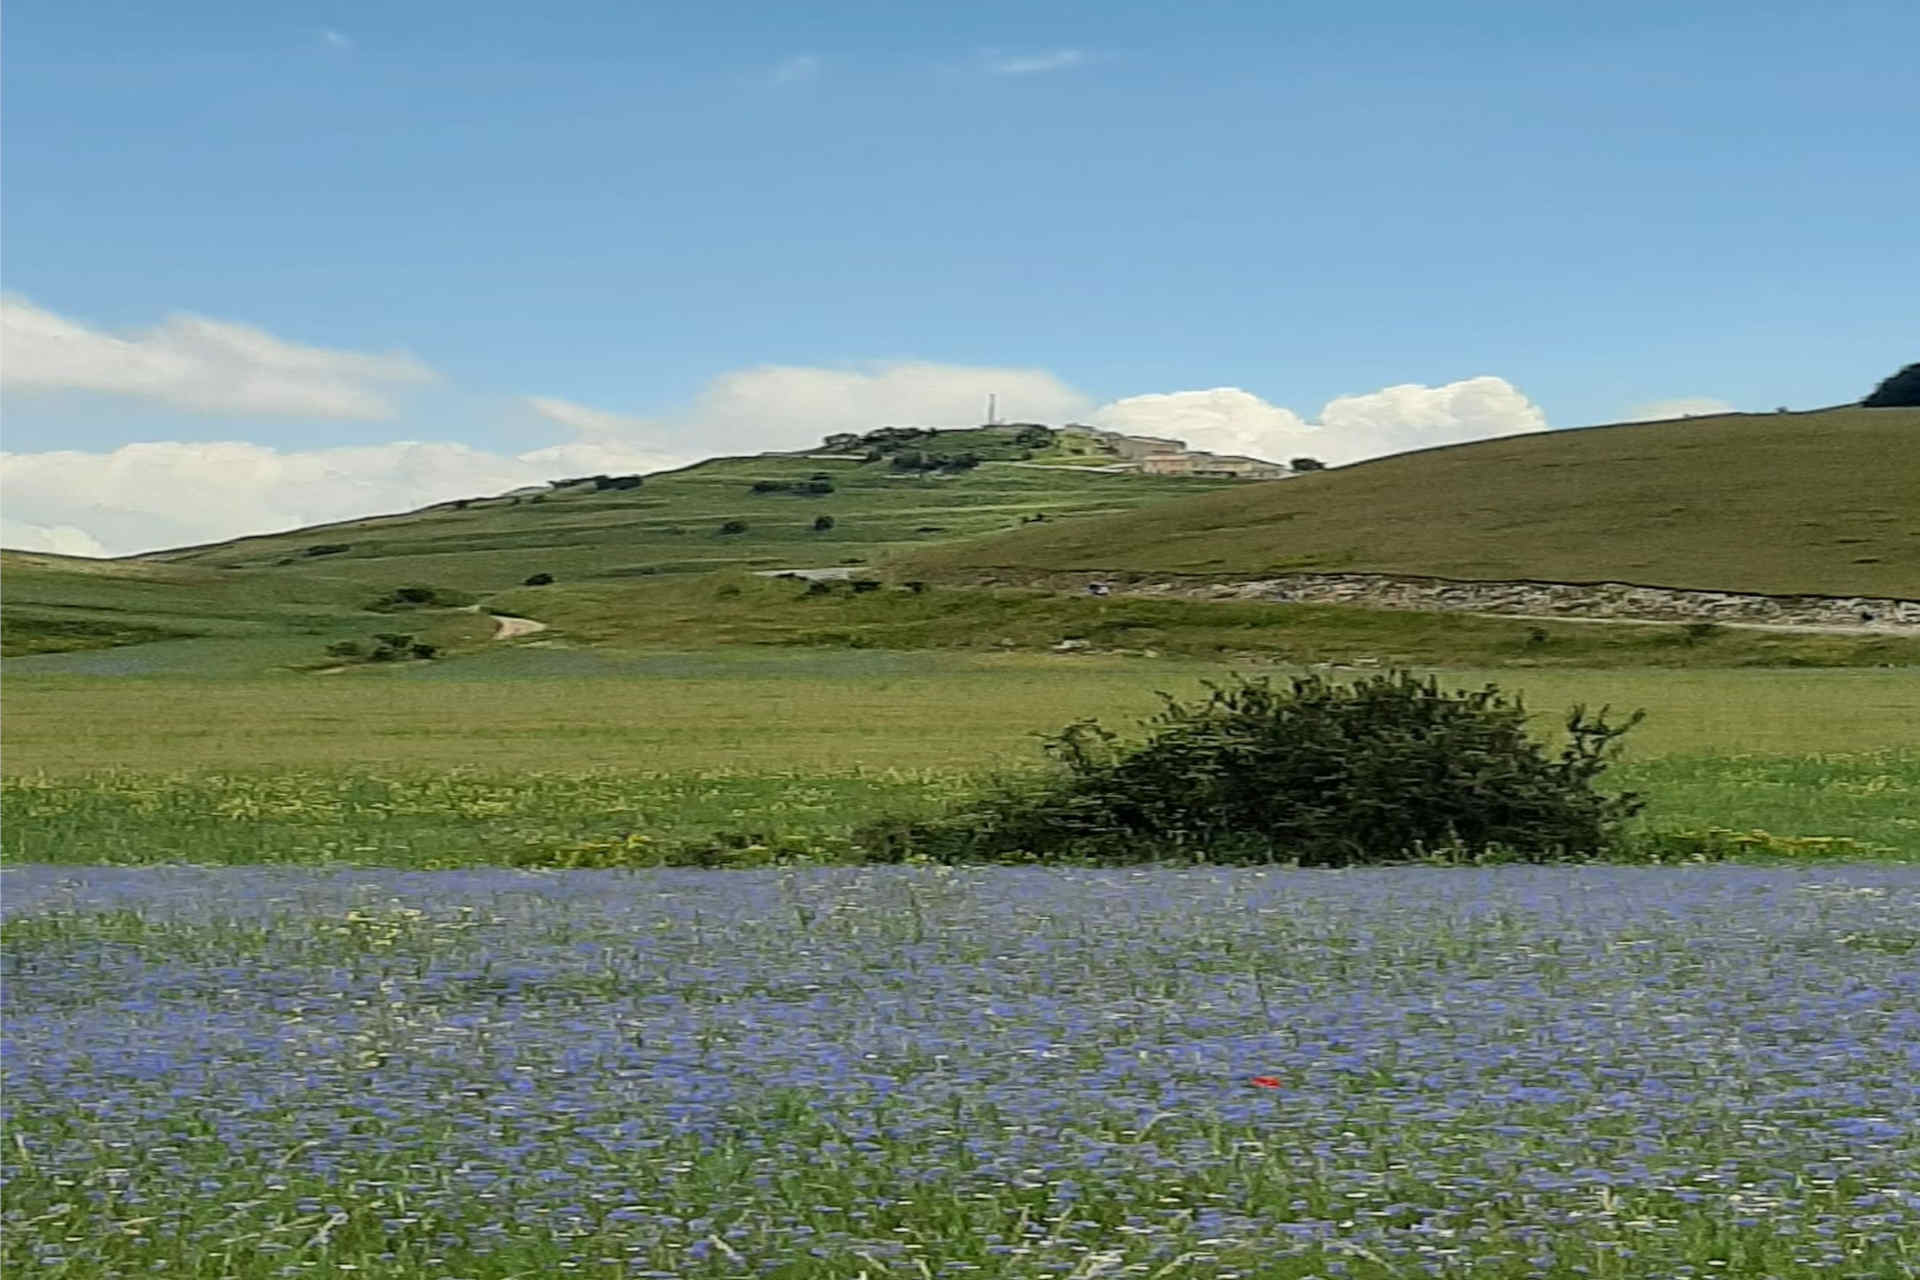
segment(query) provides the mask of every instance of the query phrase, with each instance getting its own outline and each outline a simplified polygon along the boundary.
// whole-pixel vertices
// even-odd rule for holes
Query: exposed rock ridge
[[[1301,573],[1238,581],[1180,580],[1142,575],[1050,574],[1034,585],[1078,591],[1099,582],[1117,594],[1207,599],[1350,604],[1381,608],[1551,617],[1686,622],[1703,621],[1757,625],[1899,631],[1920,628],[1920,600],[1858,596],[1772,595],[1665,588],[1613,582],[1593,584],[1469,581],[1399,575],[1351,573]]]

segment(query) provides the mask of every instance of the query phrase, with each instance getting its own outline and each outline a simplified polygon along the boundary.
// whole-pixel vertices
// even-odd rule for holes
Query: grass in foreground
[[[1231,670],[1216,663],[1077,655],[1004,655],[735,649],[678,655],[502,646],[460,661],[362,669],[331,676],[228,677],[59,675],[8,669],[3,770],[8,773],[159,772],[272,768],[430,772],[452,769],[666,773],[835,773],[855,769],[941,769],[971,773],[1032,763],[1037,735],[1090,715],[1120,726],[1157,710],[1156,689],[1184,696]],[[1679,754],[1806,754],[1920,746],[1920,678],[1907,671],[1472,670],[1443,670],[1444,680],[1471,688],[1491,680],[1523,694],[1547,725],[1574,702],[1650,711],[1631,742],[1632,760]],[[108,654],[73,654],[35,662],[125,662],[165,645]]]
[[[1800,1280],[1911,1276],[1920,1217],[1920,1113],[1910,1086],[1920,885],[1911,868],[1342,872],[922,870],[615,874],[11,870],[5,873],[5,1116],[10,1145],[1,1261],[9,1275],[220,1277],[774,1276],[786,1280],[1176,1276],[1204,1280],[1488,1280],[1628,1280],[1651,1276]]]
[[[0,857],[9,863],[358,865],[427,868],[503,865],[567,867],[859,862],[869,855],[855,841],[856,831],[884,817],[906,822],[927,820],[971,795],[978,776],[952,768],[826,772],[460,772],[425,774],[332,770],[13,776],[0,780]],[[1604,778],[1605,787],[1640,791],[1651,803],[1631,829],[1630,856],[1812,860],[1887,858],[1920,860],[1920,750],[1810,756],[1672,756],[1617,766]]]

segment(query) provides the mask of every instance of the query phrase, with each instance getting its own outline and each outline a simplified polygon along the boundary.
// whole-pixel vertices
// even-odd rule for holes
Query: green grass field
[[[922,816],[953,800],[983,773],[1040,766],[1036,736],[1088,715],[1121,729],[1157,708],[1156,689],[1183,696],[1230,670],[1216,663],[1095,656],[736,648],[691,654],[502,646],[460,663],[359,669],[332,676],[227,677],[38,675],[9,681],[5,745],[8,859],[271,861],[337,860],[414,865],[609,858],[632,836],[659,848],[764,846],[771,855],[837,857],[854,827],[883,814]],[[1445,678],[1470,687],[1491,680],[1524,692],[1546,735],[1573,702],[1650,710],[1611,782],[1650,794],[1647,830],[1763,829],[1779,837],[1841,837],[1859,844],[1837,850],[1920,856],[1920,679],[1905,671],[1653,670],[1453,670]]]
[[[903,554],[901,572],[924,577],[962,577],[982,571],[1136,571],[1249,577],[1291,571],[1365,571],[1488,580],[1619,581],[1674,587],[1770,593],[1920,597],[1920,410],[1847,407],[1799,414],[1731,415],[1535,434],[1403,454],[1318,473],[1158,505],[1137,514],[1028,527],[999,536]]]

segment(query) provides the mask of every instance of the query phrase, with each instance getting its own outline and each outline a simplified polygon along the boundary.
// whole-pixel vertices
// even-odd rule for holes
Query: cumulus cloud
[[[985,420],[989,395],[997,395],[1000,419],[1058,423],[1088,410],[1090,399],[1045,370],[903,362],[849,370],[799,366],[763,366],[722,375],[706,387],[686,414],[672,423],[673,437],[708,453],[742,449],[799,448],[833,432],[862,431],[885,425],[972,426]]]
[[[1728,402],[1714,397],[1690,396],[1666,399],[1637,405],[1627,410],[1621,421],[1633,422],[1670,420],[1688,417],[1736,412],[1735,406]]]
[[[1006,55],[990,52],[983,57],[984,66],[991,74],[1007,76],[1032,75],[1074,68],[1082,65],[1088,60],[1085,52],[1078,49],[1062,49],[1044,53],[1029,55]]]
[[[652,471],[684,464],[694,458],[606,442],[580,441],[506,456],[456,444],[410,442],[289,452],[247,442],[157,442],[130,444],[106,453],[70,451],[0,455],[0,481],[8,515],[0,545],[81,555],[124,555],[417,507],[454,498],[484,495],[571,475]]]
[[[1313,422],[1237,387],[1136,396],[1106,404],[1091,415],[1091,424],[1123,432],[1185,439],[1194,448],[1280,460],[1303,455],[1338,464],[1411,449],[1547,429],[1545,414],[1505,379],[1484,375],[1435,387],[1406,384],[1330,400]]]
[[[1183,440],[1193,448],[1221,453],[1272,457],[1297,443],[1311,438],[1313,429],[1291,410],[1276,406],[1241,388],[1223,387],[1211,389],[1133,396],[1104,405],[1089,416],[1089,424],[1129,434],[1157,436]]]
[[[90,533],[71,525],[39,525],[0,518],[0,545],[8,549],[41,552],[80,557],[103,557],[111,554]]]
[[[16,296],[0,297],[0,343],[5,355],[0,382],[10,389],[40,392],[81,391],[121,396],[197,412],[349,420],[383,419],[394,415],[385,388],[431,381],[435,375],[425,364],[405,353],[367,353],[298,345],[253,327],[183,313],[173,315],[151,330],[124,336],[103,333]]]

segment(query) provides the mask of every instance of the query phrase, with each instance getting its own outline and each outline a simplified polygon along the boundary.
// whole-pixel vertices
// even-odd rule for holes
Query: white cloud
[[[416,507],[460,497],[480,496],[571,475],[651,471],[684,464],[695,459],[597,441],[568,444],[508,456],[456,444],[408,442],[292,452],[244,442],[134,443],[106,453],[68,451],[0,455],[0,489],[4,489],[8,521],[0,544],[76,554],[123,555]]]
[[[1504,379],[1483,375],[1433,388],[1409,383],[1362,395],[1338,397],[1325,405],[1314,423],[1238,387],[1130,397],[1102,407],[1090,417],[1091,424],[1114,430],[1183,439],[1195,448],[1281,460],[1305,454],[1335,464],[1423,447],[1547,429],[1544,413]]]
[[[762,366],[723,375],[710,382],[687,413],[672,424],[673,435],[705,454],[740,450],[802,447],[834,432],[870,430],[883,425],[972,426],[985,421],[989,394],[997,396],[999,419],[1057,423],[1088,410],[1090,399],[1045,370],[906,362],[871,366],[863,370],[792,366]]]
[[[1030,55],[1004,55],[991,52],[983,56],[983,63],[987,71],[996,75],[1029,75],[1069,69],[1083,65],[1089,59],[1084,51],[1077,49],[1061,49],[1045,53]]]
[[[36,525],[0,518],[0,545],[8,549],[41,552],[80,557],[103,557],[110,554],[90,533],[71,525]]]
[[[338,30],[329,28],[321,28],[318,33],[321,42],[325,47],[342,52],[351,52],[355,46],[352,39]]]
[[[587,439],[609,439],[630,438],[640,434],[658,432],[658,425],[643,418],[614,413],[554,397],[528,396],[523,400],[540,417],[566,427]]]
[[[1631,422],[1668,420],[1694,416],[1736,412],[1735,406],[1728,402],[1714,397],[1690,396],[1666,399],[1637,405],[1626,411],[1621,420]]]
[[[1436,387],[1405,383],[1362,395],[1339,397],[1325,404],[1320,415],[1320,430],[1329,462],[1346,461],[1450,443],[1546,430],[1548,425],[1544,412],[1503,378],[1482,375]]]
[[[1221,388],[1132,396],[1103,406],[1090,415],[1089,424],[1130,434],[1168,437],[1185,441],[1193,448],[1222,453],[1274,457],[1294,442],[1311,439],[1312,428],[1290,410],[1272,404],[1240,388]]]
[[[253,327],[176,313],[151,330],[123,337],[102,333],[15,296],[0,297],[0,341],[5,357],[0,382],[11,389],[44,392],[77,391],[112,394],[197,412],[353,420],[393,417],[393,407],[383,395],[384,387],[432,381],[432,370],[405,352],[375,354],[297,345]]]
[[[775,66],[769,76],[769,83],[776,86],[786,86],[808,83],[818,78],[823,66],[822,59],[816,55],[804,54],[788,57]]]

